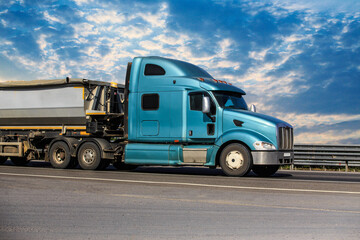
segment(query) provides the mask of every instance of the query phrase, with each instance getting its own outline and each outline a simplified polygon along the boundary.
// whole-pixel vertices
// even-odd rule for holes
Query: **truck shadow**
[[[147,166],[143,167],[139,167],[131,172],[152,173],[162,174],[193,175],[214,176],[226,176],[220,168],[214,169],[207,168],[201,167],[150,167]],[[279,172],[268,178],[275,178],[292,177],[292,175],[288,173]],[[243,177],[250,178],[261,178],[251,171],[250,173]]]
[[[183,175],[214,176],[226,176],[220,168],[212,169],[204,167],[185,167],[179,166],[181,167],[163,166],[140,166],[135,169],[130,171],[125,171],[128,172],[146,173],[165,174]],[[49,162],[39,161],[35,160],[22,167],[41,168],[47,168],[51,169],[52,167]],[[288,173],[279,172],[274,175],[267,178],[277,178],[292,177],[292,175]],[[103,170],[98,170],[96,171],[109,172],[118,172],[120,173],[124,171],[118,170],[111,165],[107,169]],[[261,178],[252,172],[243,177],[247,178]],[[3,164],[6,166],[10,166],[17,167],[11,161],[7,161]],[[81,170],[78,165],[75,169]]]

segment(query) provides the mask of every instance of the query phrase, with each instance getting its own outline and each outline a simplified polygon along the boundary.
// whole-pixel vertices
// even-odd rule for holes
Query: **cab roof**
[[[135,61],[139,60],[143,61],[144,64],[155,64],[161,67],[165,70],[165,72],[164,76],[167,77],[194,77],[213,78],[212,76],[203,69],[197,66],[190,63],[178,60],[160,57],[154,56],[150,56],[152,57],[138,57],[134,58],[133,62],[137,62]]]
[[[208,73],[203,69],[197,66],[190,63],[178,60],[160,57],[154,56],[148,57],[138,57],[134,58],[133,62],[142,62],[143,67],[147,64],[154,64],[159,66],[164,69],[165,74],[161,76],[156,77],[183,77],[193,79],[200,82],[200,86],[206,90],[215,91],[226,91],[237,92],[244,95],[247,94],[243,90],[230,84],[225,81],[217,80],[215,79]]]

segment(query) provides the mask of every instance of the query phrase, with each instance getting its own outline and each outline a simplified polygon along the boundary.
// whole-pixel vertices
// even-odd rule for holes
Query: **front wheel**
[[[229,176],[245,176],[251,170],[252,166],[252,161],[251,156],[249,151],[246,147],[241,144],[235,143],[233,143],[225,147],[221,153],[219,162],[222,169],[225,174]]]
[[[267,177],[271,176],[275,174],[279,168],[279,165],[268,165],[264,166],[260,165],[254,165],[252,169],[253,172],[257,175],[263,177]]]

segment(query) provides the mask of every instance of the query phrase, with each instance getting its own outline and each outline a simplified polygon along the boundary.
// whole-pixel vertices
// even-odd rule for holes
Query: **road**
[[[225,177],[219,169],[195,168],[143,167],[131,172],[121,172],[110,168],[104,171],[65,170],[53,169],[47,163],[33,162],[30,167],[17,167],[8,162],[0,168],[1,203],[0,208],[0,239],[180,239],[360,239],[360,173],[283,171],[279,171],[275,176],[268,178],[261,178],[251,174],[242,178]]]

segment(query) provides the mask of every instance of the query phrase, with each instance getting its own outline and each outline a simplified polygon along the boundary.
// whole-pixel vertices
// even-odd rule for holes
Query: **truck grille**
[[[293,148],[293,128],[287,127],[279,127],[278,130],[278,142],[279,150],[292,150]]]

